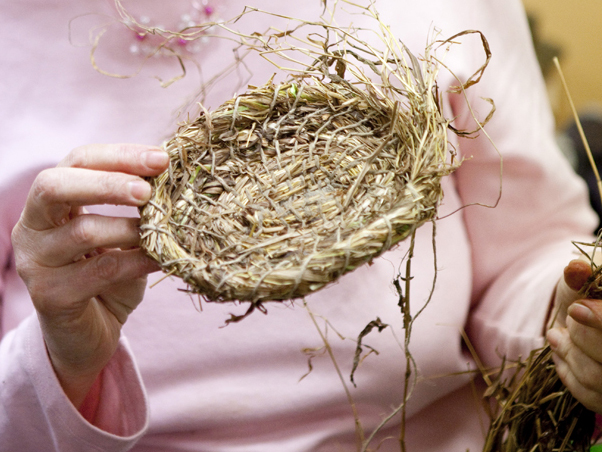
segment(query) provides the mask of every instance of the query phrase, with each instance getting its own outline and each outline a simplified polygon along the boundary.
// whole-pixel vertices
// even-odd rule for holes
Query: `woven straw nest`
[[[414,229],[435,216],[442,196],[440,179],[451,171],[443,160],[446,154],[446,124],[433,102],[422,103],[421,108],[400,109],[398,103],[358,89],[343,81],[327,83],[315,79],[277,86],[271,84],[252,90],[225,103],[214,112],[204,114],[190,123],[184,124],[165,146],[171,158],[169,170],[153,180],[153,198],[142,212],[143,246],[169,273],[181,276],[191,289],[213,300],[280,300],[301,297],[320,288],[377,256],[408,236]]]
[[[251,88],[210,112],[204,109],[198,118],[184,124],[164,146],[171,158],[168,171],[152,179],[153,199],[141,211],[142,247],[161,265],[165,273],[181,277],[192,291],[211,301],[249,301],[256,307],[263,301],[299,298],[315,291],[378,256],[413,233],[422,224],[435,218],[442,198],[441,179],[458,167],[447,141],[449,123],[440,113],[439,92],[435,82],[439,65],[427,46],[422,62],[409,52],[375,16],[386,50],[379,52],[351,32],[326,23],[303,24],[292,31],[245,37],[245,45],[255,39],[263,56],[277,55],[290,62],[289,50],[299,51],[300,45],[289,48],[282,38],[293,39],[305,25],[325,30],[322,43],[315,33],[301,42],[308,46],[299,53],[316,59],[299,71],[285,69],[285,81]],[[465,86],[478,82],[473,78]]]

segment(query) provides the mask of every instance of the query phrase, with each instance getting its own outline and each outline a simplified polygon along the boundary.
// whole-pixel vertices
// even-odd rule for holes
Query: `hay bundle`
[[[484,452],[588,452],[591,444],[595,428],[595,414],[587,409],[575,399],[563,384],[556,373],[550,346],[534,351],[525,365],[524,374],[515,387],[502,385],[491,394],[501,405],[501,410],[492,423],[487,437]]]
[[[447,122],[441,118],[432,92],[423,92],[404,109],[398,102],[378,95],[376,90],[361,90],[342,79],[326,82],[311,78],[276,86],[271,83],[251,90],[225,103],[214,112],[206,112],[190,123],[184,124],[165,146],[171,158],[169,170],[153,180],[153,198],[142,212],[143,246],[168,272],[180,276],[193,290],[212,300],[280,300],[300,297],[320,288],[377,256],[408,236],[414,229],[435,216],[442,196],[440,179],[452,170],[445,162]]]

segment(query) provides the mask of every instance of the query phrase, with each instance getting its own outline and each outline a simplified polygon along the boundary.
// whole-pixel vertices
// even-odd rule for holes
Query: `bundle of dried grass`
[[[588,452],[591,445],[595,427],[595,413],[588,410],[572,396],[556,374],[550,347],[546,346],[542,349],[534,351],[524,366],[524,374],[515,387],[512,383],[498,385],[487,395],[494,398],[501,405],[501,410],[491,424],[483,452]]]
[[[355,31],[324,22],[302,24],[289,31],[272,30],[262,36],[238,36],[245,47],[257,50],[264,56],[293,61],[290,50],[314,58],[303,70],[284,70],[289,74],[281,84],[268,83],[229,100],[213,112],[204,111],[197,119],[183,125],[165,145],[171,159],[168,171],[152,180],[153,198],[142,211],[142,247],[159,262],[166,273],[180,276],[192,290],[213,301],[250,300],[253,308],[263,301],[298,298],[317,290],[391,248],[425,222],[435,218],[442,195],[440,179],[458,167],[447,141],[448,122],[441,114],[435,81],[439,65],[427,47],[422,63],[391,35],[372,8],[362,8],[362,13],[375,17],[380,41],[387,47],[380,52],[359,38]],[[301,37],[303,26],[320,27],[324,33]],[[477,82],[484,67],[466,84]],[[306,44],[288,45],[284,37]]]

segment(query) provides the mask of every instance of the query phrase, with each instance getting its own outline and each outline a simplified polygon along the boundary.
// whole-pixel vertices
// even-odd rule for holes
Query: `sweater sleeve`
[[[473,281],[472,313],[467,326],[469,337],[481,359],[488,365],[498,364],[501,355],[511,358],[526,357],[531,350],[542,345],[545,322],[555,286],[562,274],[562,270],[575,255],[576,249],[571,241],[593,241],[592,233],[597,220],[590,208],[585,184],[576,175],[556,145],[553,120],[542,77],[534,53],[525,15],[520,1],[487,2],[484,30],[491,45],[492,61],[481,82],[468,91],[468,100],[482,116],[486,104],[481,97],[493,98],[497,108],[492,121],[485,127],[495,147],[482,132],[476,139],[460,139],[460,151],[467,160],[457,173],[458,190],[465,205],[476,203],[495,205],[500,192],[500,174],[501,170],[501,197],[495,208],[470,206],[462,210],[472,245]],[[475,127],[465,101],[457,97],[451,101],[461,129]]]
[[[0,318],[3,329],[0,344],[0,440],[0,452],[20,451],[25,452],[54,451],[66,452],[93,451],[128,451],[146,430],[148,422],[148,406],[141,378],[126,340],[122,338],[116,353],[101,374],[80,412],[73,405],[64,393],[50,363],[37,317],[34,313],[23,319],[17,319],[17,313],[31,311],[31,300],[21,291],[7,289],[19,285],[9,278],[17,278],[13,265],[10,235],[13,225],[17,220],[25,198],[27,188],[34,176],[20,175],[20,177],[0,184],[0,193],[3,201],[0,205],[0,256],[2,260],[2,272],[0,276]]]

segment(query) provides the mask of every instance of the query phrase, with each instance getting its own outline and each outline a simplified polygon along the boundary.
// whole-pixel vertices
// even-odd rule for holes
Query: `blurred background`
[[[594,175],[586,155],[567,99],[552,60],[554,56],[558,57],[589,144],[596,160],[598,168],[602,173],[602,0],[522,0],[529,17],[535,48],[546,82],[551,103],[556,120],[559,144],[575,168],[586,180],[590,188],[590,198],[595,209],[602,215],[602,207]]]

